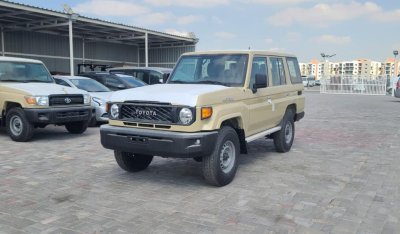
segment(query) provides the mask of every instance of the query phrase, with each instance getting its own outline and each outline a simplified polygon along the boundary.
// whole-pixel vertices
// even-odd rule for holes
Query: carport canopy
[[[11,31],[25,31],[38,32],[69,37],[69,47],[70,73],[74,75],[73,37],[82,38],[84,43],[87,42],[98,41],[123,44],[128,45],[134,45],[145,49],[145,65],[148,66],[148,56],[149,47],[178,46],[195,45],[198,40],[193,33],[186,37],[130,26],[82,16],[74,13],[71,11],[66,13],[5,1],[0,1],[1,49],[3,57],[5,52],[4,45],[4,32]]]

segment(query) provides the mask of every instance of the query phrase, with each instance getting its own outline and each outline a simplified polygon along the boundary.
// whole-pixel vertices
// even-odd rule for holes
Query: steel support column
[[[82,38],[82,63],[85,64],[85,38]],[[83,72],[85,72],[85,66],[83,66]]]
[[[72,20],[70,17],[69,22],[69,47],[70,53],[69,51],[70,59],[70,75],[74,75],[74,56],[73,49],[74,51],[73,44],[73,33]]]
[[[148,45],[148,34],[146,31],[145,36],[145,67],[148,67],[148,60],[149,62],[148,55],[148,48],[149,50]]]
[[[1,28],[1,48],[2,56],[5,56],[5,50],[4,35],[4,30],[2,26]]]

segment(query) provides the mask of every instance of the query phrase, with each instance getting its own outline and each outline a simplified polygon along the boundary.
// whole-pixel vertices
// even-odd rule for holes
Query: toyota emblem
[[[73,101],[69,98],[65,98],[64,100],[66,104],[68,104],[72,102]]]

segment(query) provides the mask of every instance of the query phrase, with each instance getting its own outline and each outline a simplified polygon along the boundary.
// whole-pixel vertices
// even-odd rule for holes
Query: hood
[[[90,95],[93,97],[99,98],[106,101],[109,101],[111,96],[114,93],[112,92],[90,92]]]
[[[88,92],[73,88],[71,88],[67,87],[53,83],[1,83],[1,86],[17,90],[19,90],[26,93],[30,95],[37,95],[46,96],[56,94],[85,94]]]
[[[196,106],[197,101],[199,96],[218,91],[232,89],[228,87],[218,85],[198,84],[158,84],[154,85],[150,85],[132,89],[130,89],[114,92],[111,97],[111,102],[138,101],[146,101],[163,102],[170,103],[176,105],[192,106]]]

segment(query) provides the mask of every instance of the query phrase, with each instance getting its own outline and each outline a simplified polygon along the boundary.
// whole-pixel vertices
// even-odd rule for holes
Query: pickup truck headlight
[[[110,108],[110,115],[112,119],[117,119],[119,116],[119,106],[116,104],[112,104],[112,106]]]
[[[88,94],[84,94],[83,96],[84,100],[84,104],[90,104],[91,100],[91,96]]]
[[[182,108],[179,114],[179,118],[181,123],[185,124],[189,124],[193,119],[193,115],[192,111],[188,108]]]
[[[31,105],[42,106],[48,106],[49,104],[49,100],[48,96],[26,96],[25,99],[27,103]]]
[[[105,105],[105,101],[101,99],[96,97],[92,97],[92,101],[100,106],[104,106]]]

